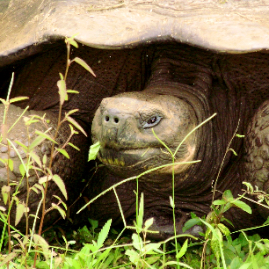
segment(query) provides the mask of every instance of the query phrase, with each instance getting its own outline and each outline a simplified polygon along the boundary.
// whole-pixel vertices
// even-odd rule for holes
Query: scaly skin
[[[11,196],[19,184],[19,192],[16,196],[20,201],[26,203],[27,189],[27,184],[26,177],[22,177],[20,170],[21,159],[27,167],[29,156],[16,141],[20,142],[28,147],[37,137],[36,130],[44,132],[51,127],[51,131],[47,133],[53,138],[57,123],[57,116],[50,112],[32,111],[27,111],[17,123],[7,134],[7,138],[13,143],[8,151],[8,144],[7,140],[3,139],[0,145],[1,159],[11,159],[13,163],[14,168],[8,172],[8,176],[6,167],[1,161],[0,166],[0,189],[7,184],[7,178],[9,177],[10,183],[12,187]],[[53,174],[57,174],[64,179],[75,180],[76,177],[81,178],[83,169],[87,160],[81,155],[86,153],[82,148],[82,153],[77,152],[68,145],[66,151],[75,158],[70,160],[58,153],[54,159],[53,164],[51,169]],[[48,167],[51,154],[52,143],[46,140],[32,150],[42,161],[45,154],[47,158],[46,168]],[[60,197],[66,202],[57,185],[53,182],[49,182],[48,191],[46,197],[46,209],[50,207],[52,202],[57,203],[57,199],[52,196],[56,195]],[[6,123],[9,129],[17,120],[23,112],[22,109],[13,105],[9,106]],[[29,192],[29,202],[28,206],[30,210],[28,214],[35,214],[37,207],[41,200],[41,195],[32,190]],[[44,174],[40,171],[40,167],[34,162],[35,169],[33,168],[29,170],[28,184],[31,188]],[[41,123],[41,121],[30,125],[27,130],[24,120],[25,116],[29,118],[33,115],[37,115],[42,117],[46,113],[46,119],[50,119],[50,123]],[[61,145],[67,140],[70,133],[69,125],[65,124],[60,129],[59,135],[56,141]],[[58,212],[54,210],[46,214],[45,223],[50,224],[58,218]],[[75,136],[71,141],[80,148],[86,139],[81,136],[78,140]],[[69,198],[73,201],[79,193],[70,190],[70,186],[67,186]],[[0,104],[0,122],[3,122],[4,106]],[[25,218],[24,216],[17,227],[25,227]],[[11,223],[14,224],[15,216],[15,212],[11,211]],[[14,149],[13,144],[20,154],[20,158]],[[1,206],[8,207],[1,199]],[[29,221],[30,225],[34,220],[30,216]]]
[[[230,189],[235,196],[241,193],[242,181],[247,180],[258,183],[257,179],[249,179],[245,159],[247,152],[253,150],[247,145],[258,143],[250,140],[246,145],[244,139],[235,137],[230,146],[239,154],[235,157],[230,151],[221,166],[227,147],[235,132],[248,136],[248,130],[257,121],[253,117],[264,101],[269,99],[268,86],[269,55],[263,52],[240,55],[220,54],[177,43],[145,45],[134,49],[112,50],[100,50],[83,47],[71,56],[83,58],[92,68],[98,77],[94,78],[79,66],[71,66],[67,82],[68,87],[80,91],[80,95],[73,95],[64,106],[64,112],[70,109],[79,108],[76,119],[83,123],[90,135],[90,125],[96,111],[103,98],[110,97],[123,92],[143,91],[148,93],[174,96],[187,105],[195,116],[194,125],[198,124],[216,112],[217,116],[203,127],[195,134],[196,140],[195,155],[191,158],[202,161],[189,167],[177,175],[175,185],[175,199],[177,219],[179,228],[189,217],[189,212],[194,211],[201,217],[209,212],[212,199],[212,187],[221,168],[221,172],[217,184],[217,192],[215,198],[219,197],[224,190]],[[56,85],[59,71],[63,72],[66,60],[65,47],[55,47],[50,51],[31,58],[10,69],[15,69],[17,76],[12,92],[12,96],[29,95],[30,101],[19,104],[23,108],[29,103],[31,109],[58,113],[58,91]],[[156,226],[161,228],[171,224],[171,208],[169,200],[171,193],[171,174],[160,177],[154,175],[139,180],[139,192],[145,193],[145,205],[146,217],[155,216]],[[89,217],[104,221],[111,217],[116,224],[122,220],[113,192],[109,192],[90,206]],[[128,170],[119,176],[117,171],[112,172],[102,166],[84,194],[89,199],[134,172]],[[129,182],[117,188],[120,199],[126,218],[132,218],[135,213],[135,198],[136,182]],[[263,219],[256,209],[251,216],[237,209],[233,209],[226,214],[238,229],[261,223]],[[67,188],[80,192],[82,186],[73,184],[76,177],[64,178]],[[102,159],[106,165],[115,161],[107,157]],[[267,128],[261,132],[263,137],[267,137]],[[0,86],[0,90],[8,88],[4,82]],[[260,130],[253,126],[257,138]],[[83,148],[87,153],[89,140]],[[137,105],[131,113],[137,112]],[[265,189],[268,183],[262,182]],[[169,126],[161,128],[167,131]],[[128,141],[123,133],[123,140]],[[116,144],[116,150],[121,147]],[[255,149],[253,153],[260,151]]]

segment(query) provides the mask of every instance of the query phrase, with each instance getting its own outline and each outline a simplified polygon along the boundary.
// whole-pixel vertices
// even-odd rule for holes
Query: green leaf
[[[3,201],[6,206],[8,198],[8,194],[10,193],[10,188],[11,190],[10,186],[4,185],[1,189],[3,200]]]
[[[250,214],[252,214],[252,210],[251,207],[244,202],[239,200],[235,200],[231,202],[232,204],[246,212]]]
[[[173,199],[170,195],[169,198],[171,208],[174,208],[175,206]]]
[[[58,151],[59,152],[63,155],[68,159],[70,159],[70,157],[66,150],[62,148],[59,148],[57,149]]]
[[[83,60],[80,58],[76,57],[71,61],[74,61],[80,65],[89,72],[95,77],[96,77],[96,76],[90,66]]]
[[[15,226],[19,223],[24,213],[29,211],[29,210],[26,206],[26,205],[22,203],[18,203],[16,209],[15,224]]]
[[[229,147],[229,151],[231,151],[235,156],[239,156],[238,155],[235,151],[234,149],[230,148]]]
[[[7,161],[8,166],[11,172],[12,170],[13,172],[14,166],[13,160],[9,159]]]
[[[190,219],[187,221],[185,223],[182,229],[183,232],[185,232],[191,228],[196,225],[201,225],[202,223],[200,219],[201,218],[195,217],[197,218]]]
[[[64,220],[66,217],[66,212],[58,205],[54,203],[52,203],[52,208],[59,210],[58,211]]]
[[[230,235],[230,231],[224,224],[220,223],[219,222],[218,227],[220,230],[226,237]]]
[[[72,143],[70,142],[67,144],[69,145],[78,151],[80,151],[80,149]]]
[[[30,150],[29,154],[34,161],[36,163],[37,163],[40,168],[42,168],[42,164],[40,158],[39,157],[35,152],[31,151]]]
[[[103,244],[105,241],[107,237],[111,226],[112,220],[113,219],[111,219],[107,221],[101,230],[98,236],[97,242],[97,246],[99,250],[103,245]]]
[[[67,116],[71,116],[70,115],[75,113],[79,111],[79,109],[75,109],[68,111],[66,114]]]
[[[245,135],[237,134],[236,133],[236,137],[243,138],[245,137]]]
[[[40,180],[38,181],[40,185],[41,184],[46,183],[46,182],[51,180],[53,178],[50,176],[44,175],[46,176],[44,176],[38,179]]]
[[[79,94],[79,91],[70,89],[69,90],[68,88],[67,93],[75,94]]]
[[[66,203],[64,203],[62,199],[58,196],[56,195],[52,195],[56,198],[57,198],[67,211],[67,207]]]
[[[144,227],[147,231],[149,227],[152,226],[153,222],[154,222],[154,218],[153,217],[148,219],[147,219],[144,224]]]
[[[138,250],[141,251],[142,251],[143,246],[143,242],[142,238],[137,234],[135,232],[132,236],[133,243],[133,247]]]
[[[34,132],[39,135],[40,136],[41,136],[46,139],[56,144],[58,144],[52,137],[43,132],[41,132],[37,130]]]
[[[67,121],[74,125],[77,129],[87,137],[87,135],[83,128],[72,118],[70,116],[66,116]]]
[[[67,93],[66,88],[66,84],[64,79],[60,79],[62,80],[57,81],[57,86],[59,90],[60,102],[61,105],[63,105],[64,101],[66,101],[68,96]]]
[[[76,48],[78,48],[78,44],[74,39],[74,37],[78,34],[75,35],[71,37],[66,37],[65,42],[75,47]]]
[[[251,268],[252,263],[246,263],[244,264],[237,269],[246,269]]]
[[[9,262],[13,260],[19,253],[13,252],[10,253],[6,256],[3,255],[3,257],[5,257],[2,261],[0,265],[2,268],[2,266],[7,264]],[[5,268],[7,268],[6,266]]]
[[[95,160],[99,151],[99,150],[101,146],[99,141],[95,143],[96,144],[91,145],[89,150],[88,161]]]
[[[25,168],[23,164],[20,164],[19,166],[19,170],[22,176],[24,177],[26,173]]]
[[[176,258],[179,259],[183,256],[184,256],[187,250],[188,246],[188,239],[186,239],[183,245],[178,253],[177,252]]]
[[[224,200],[229,201],[229,202],[233,200],[234,198],[231,191],[230,190],[226,190],[226,192],[225,190],[222,196]]]
[[[137,227],[137,233],[140,233],[142,229],[143,225],[144,209],[144,193],[142,192],[141,194],[139,206],[139,210],[136,218],[137,225],[136,229]]]
[[[17,102],[29,99],[30,98],[25,96],[22,96],[18,97],[12,98],[8,101],[11,103]]]
[[[227,203],[225,200],[216,200],[212,202],[214,203],[212,204],[217,205],[223,205]]]
[[[64,182],[63,181],[59,175],[53,175],[52,179],[56,184],[59,188],[67,201],[67,198],[68,200],[67,193]]]
[[[15,144],[16,143],[23,148],[25,153],[27,152],[28,148],[28,147],[19,141],[17,140],[15,140]]]
[[[49,246],[45,239],[41,236],[37,234],[34,234],[33,237],[34,241],[37,245],[41,246],[42,250],[42,253],[47,260],[50,256]]]
[[[1,98],[0,97],[0,101],[5,105],[8,105],[8,103],[5,99]]]

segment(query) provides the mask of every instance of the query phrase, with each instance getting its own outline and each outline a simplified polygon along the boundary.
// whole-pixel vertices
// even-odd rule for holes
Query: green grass
[[[171,163],[152,169],[134,177],[128,178],[111,187],[90,201],[84,208],[100,196],[109,191],[113,191],[117,200],[123,223],[123,228],[119,230],[114,230],[112,221],[108,220],[103,227],[99,227],[97,221],[89,219],[89,224],[77,230],[68,230],[64,231],[58,226],[43,233],[43,221],[47,211],[45,200],[48,186],[48,181],[52,179],[66,198],[67,194],[63,180],[57,175],[52,174],[51,167],[55,154],[62,154],[69,159],[65,146],[76,147],[70,143],[70,139],[77,131],[84,132],[82,128],[71,118],[72,113],[78,111],[74,109],[62,117],[61,109],[69,94],[78,94],[73,90],[67,90],[66,83],[69,68],[72,63],[78,63],[94,75],[93,71],[82,59],[76,58],[70,61],[70,46],[78,46],[73,38],[67,38],[67,67],[64,75],[60,74],[60,79],[57,84],[59,92],[60,106],[58,124],[54,133],[37,131],[37,136],[28,146],[20,144],[27,156],[27,162],[21,164],[20,171],[23,179],[16,185],[14,195],[10,193],[11,182],[7,181],[7,185],[1,189],[1,197],[7,210],[0,207],[0,218],[4,224],[0,241],[0,268],[61,268],[65,269],[78,268],[142,268],[199,268],[258,269],[269,268],[269,239],[262,239],[258,234],[247,235],[246,231],[239,231],[232,233],[226,225],[229,221],[223,216],[232,207],[237,207],[251,214],[251,209],[244,201],[246,193],[259,197],[259,203],[264,202],[268,203],[268,195],[252,187],[249,183],[245,183],[247,189],[243,195],[236,197],[228,190],[224,192],[221,199],[212,201],[211,210],[208,215],[201,219],[192,212],[190,220],[185,223],[184,230],[187,230],[195,225],[201,225],[204,229],[204,233],[198,238],[187,234],[181,235],[177,234],[175,223],[175,193],[173,188],[170,199],[170,204],[173,211],[174,229],[174,236],[163,241],[153,241],[148,239],[151,232],[152,219],[144,220],[144,197],[143,193],[139,196],[137,191],[136,212],[136,220],[132,226],[128,225],[116,190],[116,186],[135,179],[138,187],[140,177],[168,165],[174,166],[180,164],[175,162],[175,156],[184,139],[174,153],[157,137],[153,129],[153,134],[171,155]],[[20,202],[16,196],[22,180],[28,180],[31,169],[42,171],[44,175],[40,179],[38,183],[33,186],[28,185],[28,194],[32,191],[39,191],[40,195],[39,209],[41,221],[38,227],[26,227],[25,234],[10,225],[10,209],[12,204],[16,203],[16,223],[19,223],[23,215],[29,217],[27,212],[28,202],[24,203]],[[10,104],[23,99],[22,98],[8,99],[12,86],[12,80],[7,99],[0,99],[5,107],[5,114],[1,132],[1,141],[7,141],[10,153],[11,148],[16,149],[7,137],[8,128],[6,121]],[[34,154],[34,149],[46,140],[52,142],[51,157],[49,161]],[[69,122],[71,135],[62,146],[57,145],[57,134],[62,122]],[[52,206],[52,210],[57,210],[64,219],[66,215],[66,204],[58,197],[59,203]],[[46,119],[41,117],[33,117],[25,122],[28,127],[37,122],[46,123]],[[89,160],[95,160],[99,147],[98,143],[90,148]],[[13,164],[10,159],[4,160],[0,159],[8,171],[13,171]],[[185,139],[201,126],[211,119],[213,115],[188,134]],[[231,151],[235,153],[228,144],[226,152]],[[171,182],[174,183],[174,171],[171,175]],[[216,191],[217,178],[212,191]],[[190,163],[200,162],[198,160]],[[238,136],[235,131],[234,136]]]

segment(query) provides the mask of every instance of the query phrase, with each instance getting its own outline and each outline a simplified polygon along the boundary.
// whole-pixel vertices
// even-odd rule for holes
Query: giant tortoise
[[[76,108],[80,110],[72,116],[84,128],[89,137],[79,134],[74,136],[73,143],[80,148],[79,152],[68,146],[70,161],[60,154],[54,158],[53,173],[60,175],[65,182],[69,197],[68,204],[72,204],[82,191],[81,205],[108,188],[128,177],[139,175],[146,170],[172,162],[171,157],[161,141],[174,151],[190,131],[216,112],[215,117],[186,138],[175,156],[175,161],[186,164],[158,169],[139,178],[138,191],[145,196],[145,218],[154,217],[154,228],[167,236],[171,233],[172,211],[169,198],[172,194],[172,169],[175,174],[175,208],[178,232],[190,217],[190,212],[195,212],[199,217],[209,213],[212,200],[212,186],[218,177],[216,198],[229,188],[235,197],[242,192],[244,180],[268,193],[269,157],[269,57],[267,51],[269,47],[269,1],[252,0],[246,1],[229,0],[164,1],[78,0],[67,1],[47,0],[5,0],[0,3],[0,68],[1,79],[0,90],[2,99],[6,97],[11,73],[15,71],[15,80],[10,97],[28,96],[29,100],[16,103],[17,107],[10,106],[8,113],[8,124],[15,120],[27,105],[30,109],[7,135],[14,145],[16,140],[26,144],[35,136],[35,130],[43,125],[36,123],[27,131],[22,122],[24,117],[36,113],[41,116],[45,113],[51,120],[50,124],[54,129],[59,109],[57,82],[60,72],[64,73],[66,62],[66,49],[63,38],[74,34],[81,47],[72,51],[71,58],[80,57],[90,65],[95,73],[96,78],[78,65],[71,65],[67,81],[68,88],[80,91],[79,95],[71,95],[63,107],[63,113]],[[115,192],[109,191],[72,219],[80,221],[83,215],[103,222],[112,217],[114,225],[121,222],[121,216]],[[254,212],[250,215],[234,207],[226,215],[237,229],[263,223],[267,216],[267,210],[251,203]],[[118,186],[116,191],[126,219],[131,220],[135,214],[137,183],[134,179]],[[9,150],[3,138],[0,150],[0,158],[5,159],[9,156],[14,161],[14,169],[9,174],[9,181],[14,182],[21,180],[19,154],[21,147]],[[93,142],[99,141],[101,146],[98,158],[102,164],[94,175],[91,169],[94,164],[87,164],[87,155],[91,140],[91,132]],[[60,192],[56,184],[50,183],[47,195],[47,206]],[[47,141],[36,148],[36,155],[50,155],[51,142]],[[29,200],[30,212],[35,212],[41,196],[32,191]],[[66,124],[59,132],[58,143],[63,144],[69,135],[69,128]],[[58,217],[56,209],[45,216],[45,224],[50,224]],[[0,169],[1,187],[8,181],[4,162]],[[43,175],[34,171],[29,176],[30,187]],[[21,201],[25,200],[27,183],[23,183],[18,196]],[[237,154],[227,151],[229,145]],[[185,162],[201,160],[193,165]],[[22,219],[19,225],[24,226],[26,221]],[[245,138],[233,136],[240,133]],[[82,182],[84,178],[87,183],[86,188]]]

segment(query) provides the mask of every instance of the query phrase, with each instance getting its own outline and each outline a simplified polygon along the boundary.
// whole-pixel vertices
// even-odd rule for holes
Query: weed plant
[[[195,225],[201,225],[205,232],[199,238],[186,234],[177,235],[175,209],[174,174],[173,168],[171,178],[173,189],[169,198],[171,207],[173,211],[174,236],[163,241],[155,242],[148,240],[148,234],[156,232],[151,230],[153,219],[144,220],[144,193],[138,194],[139,179],[143,176],[166,166],[173,166],[181,163],[175,162],[175,156],[185,139],[204,124],[213,118],[215,114],[197,127],[185,137],[174,152],[157,137],[153,130],[153,134],[171,155],[171,163],[154,168],[139,175],[125,179],[109,188],[87,203],[80,211],[109,191],[113,191],[117,200],[124,227],[120,232],[111,228],[112,220],[108,220],[102,228],[98,226],[98,221],[89,219],[89,227],[85,226],[68,235],[63,232],[58,240],[55,231],[51,231],[54,245],[48,243],[48,239],[43,232],[43,222],[46,214],[52,210],[57,210],[64,219],[66,215],[66,203],[59,197],[55,197],[59,200],[47,209],[46,198],[49,181],[53,181],[59,188],[63,196],[67,199],[67,193],[63,180],[56,174],[52,174],[52,163],[58,153],[70,158],[66,150],[67,146],[76,148],[70,141],[71,137],[79,131],[85,133],[81,126],[70,116],[78,110],[71,110],[63,116],[62,111],[63,104],[68,100],[68,94],[77,94],[77,91],[67,89],[66,80],[71,63],[79,64],[94,75],[90,67],[80,58],[69,59],[71,46],[78,47],[76,41],[72,38],[66,38],[67,52],[67,67],[64,75],[60,73],[60,79],[57,83],[59,91],[59,111],[58,122],[55,130],[49,129],[46,117],[34,116],[25,119],[26,128],[39,122],[46,127],[46,131],[36,131],[36,137],[32,140],[29,136],[29,145],[25,145],[18,141],[15,141],[23,150],[27,157],[27,162],[23,161],[19,151],[12,141],[8,139],[8,131],[15,126],[17,121],[11,126],[6,125],[10,104],[26,99],[23,97],[9,98],[13,82],[13,75],[6,100],[0,99],[4,106],[4,116],[1,131],[1,143],[8,147],[8,157],[13,148],[21,161],[20,170],[22,179],[14,184],[8,177],[14,166],[11,158],[0,159],[7,172],[7,184],[1,188],[2,198],[5,206],[0,207],[0,215],[3,226],[0,243],[0,268],[60,268],[64,269],[89,268],[196,268],[262,269],[269,268],[269,239],[261,239],[258,235],[248,236],[245,231],[238,231],[239,237],[232,239],[230,230],[224,223],[230,222],[223,215],[232,207],[238,207],[251,214],[251,208],[241,200],[247,199],[246,194],[252,195],[257,198],[252,202],[259,203],[264,202],[268,204],[269,198],[267,194],[245,182],[246,190],[241,196],[234,197],[228,189],[222,194],[222,198],[218,200],[213,199],[210,213],[202,219],[192,213],[190,220],[186,222],[182,231],[186,231]],[[117,192],[117,186],[135,179],[137,183],[136,198],[136,219],[133,226],[127,224]],[[70,130],[70,135],[63,145],[58,145],[56,141],[59,129],[64,122],[69,122]],[[49,141],[51,145],[51,151],[49,160],[35,154],[35,148],[45,141]],[[26,229],[24,234],[11,225],[10,218],[12,205],[16,206],[15,226],[20,222],[22,217],[26,216]],[[29,196],[31,192],[39,193],[40,199],[37,210],[34,216],[28,214]],[[23,181],[27,184],[27,198],[25,202],[20,201],[17,196]],[[31,170],[42,172],[38,182],[33,185],[29,185],[29,176]],[[89,150],[89,160],[94,160],[101,144],[97,143]],[[213,187],[213,198],[217,188],[217,177]],[[34,218],[33,226],[29,227],[29,218]],[[40,218],[39,225],[36,229],[38,216]],[[127,230],[133,234],[125,236]],[[232,151],[229,144],[226,151]],[[19,118],[24,117],[25,110]],[[196,163],[200,160],[187,163]],[[75,249],[80,246],[79,250]]]

